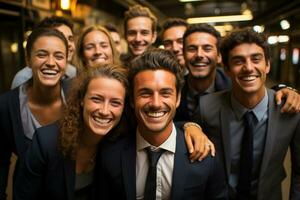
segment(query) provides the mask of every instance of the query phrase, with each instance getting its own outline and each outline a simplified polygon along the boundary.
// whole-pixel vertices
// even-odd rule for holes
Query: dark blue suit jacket
[[[172,181],[171,198],[173,200],[188,199],[226,199],[227,193],[227,188],[224,177],[225,175],[225,171],[216,158],[208,157],[201,162],[190,163],[183,133],[177,128],[176,151],[174,161],[173,177]],[[124,199],[131,200],[136,199],[136,143],[135,136],[133,133],[132,135],[113,144],[108,144],[102,149],[98,164],[99,166],[97,176],[98,188],[96,188],[97,196],[96,194],[97,199]]]
[[[57,124],[47,125],[36,130],[32,143],[25,155],[23,160],[21,161],[17,179],[14,185],[14,200],[37,200],[41,199],[46,200],[70,200],[74,199],[75,183],[75,177],[76,173],[75,166],[75,161],[64,158],[60,151],[58,149],[58,141],[59,129]],[[92,199],[92,191],[91,193],[90,199]]]
[[[176,110],[176,114],[174,118],[174,121],[193,121],[193,119],[189,116],[188,112],[187,103],[187,95],[189,88],[188,90],[187,77],[189,75],[186,75],[185,78],[185,84],[181,92],[181,101],[179,106]],[[215,87],[216,91],[218,91],[227,90],[231,88],[231,81],[227,75],[225,74],[223,69],[221,68],[217,68],[216,71],[215,83]]]
[[[10,159],[13,152],[20,158],[22,158],[31,141],[25,137],[23,128],[22,124],[20,111],[19,92],[19,86],[13,90],[7,92],[1,95],[0,96],[0,200],[7,198],[5,193],[7,184],[8,174],[10,163]],[[68,81],[62,81],[62,85],[65,95],[68,87]],[[18,163],[17,161],[16,170],[18,167]]]

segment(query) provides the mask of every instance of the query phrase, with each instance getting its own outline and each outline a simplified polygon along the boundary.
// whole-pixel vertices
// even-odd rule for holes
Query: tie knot
[[[243,117],[247,127],[248,126],[254,127],[256,118],[255,117],[254,113],[252,112],[254,111],[247,111],[244,115]]]
[[[150,147],[146,149],[147,151],[147,152],[149,163],[150,166],[154,167],[156,166],[158,161],[160,157],[164,151],[163,149],[159,149],[158,151],[152,151],[150,148]]]

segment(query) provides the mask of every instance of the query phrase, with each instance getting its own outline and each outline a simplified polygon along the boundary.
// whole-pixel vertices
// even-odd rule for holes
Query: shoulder
[[[10,90],[0,95],[0,109],[7,109],[9,107],[9,103],[12,102],[19,101],[19,87],[16,88],[12,90]]]
[[[43,148],[47,148],[52,149],[57,147],[59,131],[59,125],[56,123],[54,123],[37,129],[35,133],[34,138],[39,145],[40,146]]]
[[[215,82],[216,88],[218,91],[223,90],[230,89],[232,84],[231,81],[231,80],[226,74],[223,68],[219,67],[217,67],[216,71],[216,75]]]
[[[30,67],[27,66],[25,67],[19,71],[17,73],[13,79],[11,87],[11,89],[13,89],[17,87],[28,80],[32,77],[32,71]]]
[[[135,140],[135,134],[131,135],[129,135],[121,138],[117,140],[111,141],[113,140],[105,140],[101,145],[101,154],[109,157],[111,155],[116,154],[120,154],[124,149],[128,147],[132,144],[135,144],[131,141]]]
[[[209,106],[211,107],[217,105],[221,103],[230,97],[230,92],[228,91],[221,91],[217,92],[209,94],[202,96],[201,97],[200,103],[203,104],[205,104],[205,106]]]

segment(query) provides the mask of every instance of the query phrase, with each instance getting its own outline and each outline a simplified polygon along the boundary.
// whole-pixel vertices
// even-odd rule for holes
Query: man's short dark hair
[[[168,29],[172,27],[181,26],[187,27],[188,25],[188,24],[184,19],[178,18],[169,18],[163,23],[162,28],[162,33]]]
[[[152,32],[154,33],[156,30],[157,23],[157,19],[155,15],[151,12],[149,8],[141,6],[142,5],[135,5],[131,7],[129,7],[129,10],[125,12],[124,17],[124,26],[125,36],[127,33],[127,24],[129,20],[138,17],[146,17],[150,19],[151,19],[152,25]]]
[[[217,51],[219,52],[220,49],[221,37],[220,33],[212,26],[206,23],[199,23],[197,24],[192,24],[188,25],[187,29],[183,37],[184,46],[185,48],[186,41],[185,41],[187,37],[193,33],[198,32],[202,32],[207,33],[215,37],[217,41],[216,47],[217,45]]]
[[[132,91],[134,82],[133,80],[136,75],[141,72],[147,70],[165,70],[170,72],[175,75],[176,79],[176,89],[178,93],[180,92],[183,86],[184,82],[184,77],[182,69],[176,59],[176,58],[173,53],[167,50],[161,49],[155,48],[157,49],[152,49],[145,52],[139,56],[134,59],[131,63],[130,69],[129,72],[129,83],[132,84],[130,88]]]
[[[73,33],[73,23],[69,20],[67,18],[56,16],[50,16],[52,17],[47,17],[45,18],[37,24],[37,27],[40,28],[56,28],[60,26],[64,25],[68,26],[71,30]]]
[[[241,44],[247,43],[249,44],[254,43],[259,46],[263,49],[266,62],[268,62],[270,59],[269,44],[268,46],[267,40],[264,34],[255,32],[255,31],[250,28],[244,28],[232,32],[227,36],[223,39],[220,49],[224,66],[228,69],[229,65],[229,53],[232,49]]]
[[[115,25],[114,24],[108,23],[109,24],[105,24],[104,27],[110,32],[114,32],[119,34],[119,32]]]

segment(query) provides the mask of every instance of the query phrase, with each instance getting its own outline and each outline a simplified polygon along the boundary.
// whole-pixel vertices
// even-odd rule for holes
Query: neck
[[[211,85],[214,81],[215,77],[215,71],[214,73],[207,77],[203,78],[197,78],[192,76],[190,72],[188,75],[188,80],[187,80],[192,88],[200,94],[206,91]]]
[[[53,87],[47,87],[36,84],[33,83],[32,85],[28,86],[27,91],[29,97],[32,102],[36,104],[43,105],[48,105],[56,102],[61,100],[61,87],[60,83],[57,85]]]
[[[240,104],[249,109],[251,109],[255,107],[255,106],[261,102],[265,95],[265,87],[263,87],[259,92],[253,93],[247,93],[237,92],[233,90],[233,94],[236,99]]]
[[[103,139],[103,136],[100,136],[93,133],[88,132],[90,131],[85,131],[82,135],[80,139],[80,145],[87,148],[96,148],[101,140]]]
[[[156,147],[160,146],[162,144],[168,139],[172,132],[173,127],[173,123],[171,121],[170,123],[164,130],[155,132],[153,131],[145,130],[139,126],[138,127],[139,132],[144,139],[152,145]]]

